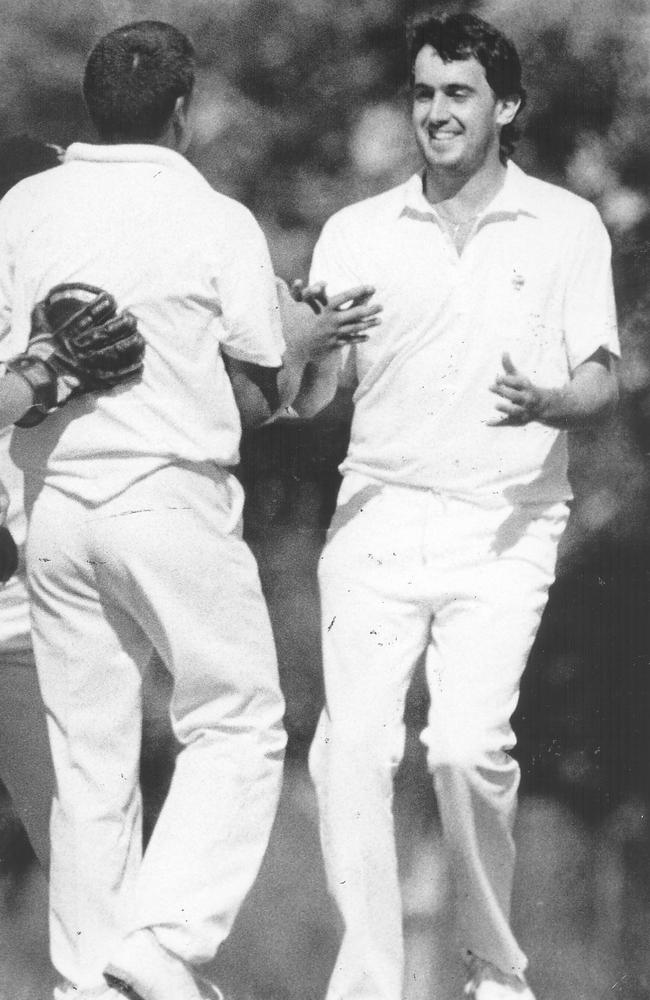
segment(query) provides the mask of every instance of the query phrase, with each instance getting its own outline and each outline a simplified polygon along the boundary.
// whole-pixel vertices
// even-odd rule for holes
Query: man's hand
[[[304,361],[317,362],[333,350],[349,344],[365,342],[368,338],[368,331],[380,323],[379,314],[382,309],[380,304],[368,304],[376,289],[370,286],[358,286],[328,298],[323,282],[306,287],[298,280],[292,283],[290,295],[286,292],[286,286],[279,287],[279,293],[284,333],[288,348]],[[309,306],[310,311],[305,310],[304,305]]]
[[[529,378],[517,369],[508,353],[502,355],[503,374],[498,374],[490,390],[499,397],[495,408],[504,415],[501,419],[488,421],[488,426],[522,426],[532,421],[543,421],[549,392],[534,385]]]
[[[618,395],[617,383],[611,354],[602,346],[574,369],[569,380],[562,386],[555,388],[542,388],[533,384],[529,378],[517,369],[508,353],[502,356],[503,374],[498,375],[490,390],[499,398],[495,408],[504,415],[500,419],[487,422],[489,426],[500,427],[523,426],[533,421],[558,429],[571,429],[592,426],[605,419],[615,407]]]
[[[326,283],[322,282],[315,283],[306,287],[304,283],[301,279],[294,279],[290,286],[290,292],[293,299],[297,302],[303,302],[310,306],[313,312],[317,314],[321,313],[327,304]]]
[[[278,379],[281,406],[271,419],[279,419],[285,415],[313,416],[334,397],[338,381],[337,351],[346,346],[366,342],[371,329],[379,324],[380,305],[368,303],[376,290],[369,285],[358,286],[328,298],[323,282],[305,287],[301,281],[294,281],[290,290],[284,282],[278,279],[277,290],[286,349]]]

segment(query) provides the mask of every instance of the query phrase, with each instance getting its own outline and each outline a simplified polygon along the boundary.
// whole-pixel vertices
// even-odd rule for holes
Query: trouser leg
[[[217,480],[171,467],[151,477],[95,514],[46,493],[38,502],[54,528],[39,530],[38,509],[31,520],[37,655],[48,712],[58,785],[52,826],[53,854],[59,876],[53,881],[53,956],[58,969],[78,987],[89,987],[100,975],[120,939],[130,930],[149,927],[169,951],[188,962],[210,959],[227,932],[262,859],[278,801],[285,738],[274,648],[254,562],[238,531],[241,497],[226,475]],[[147,662],[154,645],[175,678],[171,718],[182,746],[169,796],[153,834],[144,864],[140,866],[140,804],[137,772],[141,717],[139,669]],[[80,535],[76,561],[70,539]]]
[[[182,745],[169,792],[153,832],[138,876],[135,927],[152,927],[163,946],[192,964],[210,959],[229,932],[236,915],[259,870],[278,806],[286,738],[282,723],[284,703],[280,693],[272,633],[253,557],[237,535],[203,542],[202,565],[179,568],[176,593],[165,596],[165,612],[157,618],[151,634],[175,681],[171,709],[174,732]],[[195,607],[185,606],[181,596],[192,588]],[[214,565],[224,566],[224,574],[215,587]]]
[[[492,550],[481,554],[474,526],[470,534],[475,553],[472,565],[461,563],[447,574],[447,592],[436,613],[427,658],[427,674],[431,703],[428,725],[422,736],[433,776],[446,840],[449,846],[457,891],[460,939],[463,952],[485,958],[506,973],[522,976],[528,962],[510,929],[510,906],[515,858],[513,831],[519,775],[518,765],[509,754],[516,740],[509,721],[517,702],[520,679],[542,614],[554,572],[557,543],[566,518],[564,507],[552,514],[522,521],[517,542],[498,556]],[[486,538],[494,536],[493,514],[485,517]]]
[[[351,522],[345,523],[344,494],[322,561],[320,573],[326,703],[310,753],[310,766],[318,798],[321,838],[328,884],[343,921],[343,937],[328,989],[329,1000],[341,998],[399,1000],[403,989],[403,953],[402,912],[393,823],[393,778],[404,749],[403,703],[414,667],[427,642],[429,614],[425,607],[410,599],[409,566],[417,533],[399,532],[382,498],[356,497],[357,511]],[[394,527],[387,536],[379,527],[384,518]]]
[[[135,879],[141,855],[141,807],[138,777],[141,719],[139,666],[147,662],[151,646],[132,622],[129,641],[109,624],[95,586],[91,553],[85,553],[79,528],[80,510],[72,504],[58,503],[34,509],[28,548],[31,571],[34,646],[45,705],[56,778],[51,827],[50,931],[52,960],[57,970],[79,990],[103,986],[103,967],[112,945],[118,941],[132,910]]]
[[[210,960],[227,934],[262,862],[279,800],[286,735],[282,723],[284,704],[280,691],[273,638],[254,558],[240,536],[241,496],[240,484],[224,474],[218,481],[173,470],[151,478],[152,498],[163,490],[168,506],[141,514],[127,512],[109,527],[116,548],[132,553],[119,571],[99,570],[101,590],[117,599],[129,594],[139,623],[173,676],[172,725],[181,746],[169,792],[150,839],[137,877],[135,907],[127,931],[149,928],[168,951],[192,965]],[[143,495],[142,506],[152,506]]]

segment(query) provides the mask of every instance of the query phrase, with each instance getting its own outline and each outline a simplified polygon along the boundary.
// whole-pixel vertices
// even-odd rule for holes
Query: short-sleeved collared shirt
[[[153,145],[98,146],[76,143],[70,147],[62,165],[21,182],[0,202],[0,337],[4,338],[0,350],[6,359],[27,344],[31,308],[55,283],[80,281],[109,290],[121,308],[132,311],[146,340],[144,372],[141,383],[72,401],[33,430],[16,431],[12,450],[21,467],[43,471],[49,484],[95,504],[116,495],[134,481],[169,462],[237,464],[241,425],[221,353],[272,368],[281,364],[283,348],[274,277],[266,240],[247,208],[213,190],[189,162],[176,152]]]
[[[543,387],[564,385],[573,370],[601,347],[618,352],[609,240],[596,210],[588,202],[560,188],[527,176],[515,164],[509,164],[503,187],[479,217],[460,256],[423,193],[422,178],[418,174],[403,185],[340,211],[327,222],[313,254],[312,280],[326,280],[330,294],[364,282],[376,286],[375,300],[383,305],[382,322],[366,343],[354,346],[341,357],[342,371],[357,384],[350,447],[341,471],[355,470],[378,480],[420,487],[485,501],[546,502],[569,497],[565,434],[534,422],[522,427],[490,427],[488,422],[499,417],[489,387],[502,370],[501,357],[507,351],[519,369]]]

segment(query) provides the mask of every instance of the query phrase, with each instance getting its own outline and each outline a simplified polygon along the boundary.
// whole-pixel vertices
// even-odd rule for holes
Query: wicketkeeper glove
[[[138,330],[136,318],[126,310],[118,314],[115,299],[103,289],[90,285],[69,283],[55,286],[33,309],[29,342],[26,351],[6,362],[6,368],[23,377],[32,389],[34,404],[16,424],[21,427],[30,427],[39,423],[51,412],[76,397],[91,392],[99,392],[136,380],[142,373],[145,342]]]

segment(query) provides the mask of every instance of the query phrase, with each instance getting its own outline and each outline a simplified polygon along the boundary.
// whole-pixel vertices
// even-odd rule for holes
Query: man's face
[[[498,100],[488,83],[483,66],[474,58],[444,62],[432,46],[426,45],[418,52],[414,65],[412,120],[418,144],[429,168],[469,176],[478,172],[485,163],[499,156],[499,135],[501,127],[514,119],[519,103],[517,99]]]

